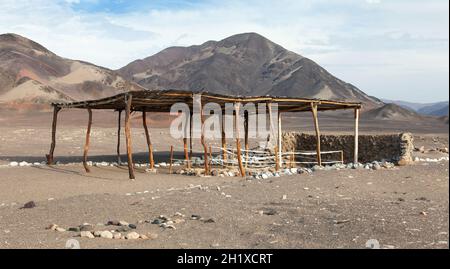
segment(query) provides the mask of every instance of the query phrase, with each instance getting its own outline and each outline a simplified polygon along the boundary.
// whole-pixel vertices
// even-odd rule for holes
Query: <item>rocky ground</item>
[[[49,168],[23,167],[2,169],[0,220],[0,248],[64,248],[68,239],[77,239],[82,248],[364,248],[368,239],[377,239],[383,248],[448,248],[448,161],[438,162],[421,162],[410,166],[379,170],[349,169],[334,171],[316,171],[310,174],[283,176],[278,178],[245,180],[238,177],[193,177],[178,175],[139,173],[136,181],[126,180],[126,171],[113,167],[93,168],[92,175],[84,175],[81,165]],[[104,237],[88,238],[86,231],[81,238],[79,228],[83,224],[82,229]],[[111,236],[119,237],[117,231],[121,233],[123,239],[107,239]],[[126,224],[118,226],[120,220],[136,226]],[[22,208],[32,198],[35,204],[29,204]],[[145,238],[133,239],[133,235]]]
[[[415,134],[414,164],[408,166],[372,165],[368,170],[364,167],[302,170],[301,174],[262,176],[244,178],[227,176],[204,177],[169,174],[167,167],[159,167],[157,174],[146,172],[144,167],[137,167],[136,181],[129,181],[126,166],[105,166],[102,162],[115,162],[115,129],[107,126],[94,127],[89,160],[100,164],[92,167],[92,173],[87,174],[79,163],[84,136],[83,128],[67,125],[59,131],[55,156],[62,164],[53,166],[40,165],[48,148],[49,131],[47,126],[29,125],[3,127],[0,131],[0,248],[65,248],[69,239],[76,239],[82,248],[364,248],[368,239],[377,239],[381,248],[448,248],[449,202],[448,146],[448,131],[431,133],[425,128]],[[156,152],[157,162],[167,161],[167,149],[172,143],[179,153],[182,145],[179,141],[172,140],[164,128],[152,128]],[[146,163],[145,140],[142,130],[133,127],[133,141],[137,162]],[[374,131],[379,127],[366,125],[367,131]]]

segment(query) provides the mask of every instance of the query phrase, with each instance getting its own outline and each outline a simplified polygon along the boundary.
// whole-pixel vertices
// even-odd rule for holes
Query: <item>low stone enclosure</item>
[[[358,157],[360,162],[364,163],[384,160],[394,162],[400,165],[404,165],[412,162],[412,153],[414,149],[412,133],[400,133],[398,134],[366,135],[359,135],[358,145],[359,151]],[[322,135],[320,136],[321,148],[322,151],[343,151],[343,163],[353,162],[354,144],[354,135]],[[292,132],[286,132],[282,134],[282,146],[283,152],[311,151],[316,149],[316,136],[311,134]],[[340,158],[340,156],[329,156],[335,159]],[[324,160],[326,160],[324,155]]]

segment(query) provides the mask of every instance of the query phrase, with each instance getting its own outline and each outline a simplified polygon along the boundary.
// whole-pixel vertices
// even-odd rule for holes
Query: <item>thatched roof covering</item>
[[[328,110],[353,109],[361,107],[361,103],[314,99],[287,97],[259,96],[252,97],[246,96],[231,96],[216,94],[205,92],[197,92],[177,90],[147,90],[145,91],[132,91],[118,94],[110,97],[93,100],[75,102],[59,103],[52,103],[53,106],[61,108],[98,109],[105,109],[120,110],[125,109],[125,101],[128,96],[132,95],[132,111],[138,111],[159,112],[169,112],[172,105],[176,103],[184,103],[188,105],[192,108],[194,94],[201,94],[203,104],[210,102],[218,103],[223,109],[227,103],[239,102],[243,104],[250,103],[258,104],[259,103],[277,103],[279,112],[292,112],[311,111],[311,103],[317,104],[317,110],[321,111]]]

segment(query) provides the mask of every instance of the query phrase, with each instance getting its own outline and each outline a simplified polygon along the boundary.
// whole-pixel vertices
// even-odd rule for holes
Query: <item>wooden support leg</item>
[[[248,122],[249,118],[248,111],[244,111],[244,130],[245,134],[244,141],[245,151],[246,149],[245,156],[246,161],[245,164],[245,168],[249,167],[248,166],[249,154],[249,148],[248,133],[249,129],[248,131],[249,126]]]
[[[170,149],[170,153],[169,168],[169,174],[172,174],[173,170],[173,145],[171,145]]]
[[[90,109],[88,109],[88,115],[89,113],[88,121],[88,125],[86,133],[86,137],[85,142],[83,156],[83,165],[84,167],[86,172],[89,173],[90,171],[90,170],[87,164],[87,156],[89,148],[90,139],[90,135],[92,122],[92,110]]]
[[[356,108],[354,112],[355,112],[355,122],[354,139],[354,163],[357,164],[358,162],[358,147],[359,125],[359,119],[360,109],[358,108]]]
[[[118,113],[118,123],[117,140],[117,160],[119,167],[121,164],[120,145],[121,125],[121,116],[122,110],[119,110]]]
[[[226,144],[226,140],[225,123],[225,115],[222,115],[221,130],[221,135],[222,149],[222,153],[223,165],[224,163],[224,166],[227,159]]]
[[[187,142],[187,138],[185,138],[187,137],[183,138],[184,154],[186,164],[186,168],[191,168],[189,157],[188,147]]]
[[[316,135],[316,140],[317,162],[320,167],[322,165],[321,156],[321,151],[320,146],[321,148],[320,133],[318,119],[317,108],[317,104],[315,103],[311,103],[311,110],[313,115],[315,131]]]
[[[241,149],[241,145],[239,135],[239,103],[235,103],[234,108],[235,106],[235,132],[236,140],[237,156],[240,173],[242,177],[245,177],[245,169],[242,162]]]
[[[200,114],[201,120],[201,143],[203,147],[204,151],[204,163],[205,175],[209,174],[208,149],[205,141],[204,132],[204,119],[203,110],[203,106],[201,103],[201,97],[200,100],[200,110],[201,116]]]
[[[281,169],[283,161],[282,158],[282,137],[281,120],[281,112],[278,111],[277,127],[278,130],[277,139],[278,156],[279,166]]]
[[[212,148],[213,147],[209,146],[209,173],[211,176],[212,172]]]
[[[131,112],[132,96],[128,95],[125,100],[126,104],[125,114],[125,130],[126,140],[127,154],[128,162],[129,178],[131,179],[135,179],[134,168],[134,166],[132,156],[131,136],[130,117]]]
[[[190,114],[189,129],[190,127],[189,134],[189,166],[192,167],[192,163],[193,147],[193,112],[191,109]]]
[[[154,163],[153,152],[153,148],[148,129],[146,118],[146,112],[145,109],[142,113],[143,126],[144,128],[146,139],[147,144],[148,148],[149,160],[149,165],[150,169],[154,169]]]
[[[48,165],[52,165],[54,161],[54,152],[56,144],[56,136],[57,118],[58,112],[59,112],[61,108],[54,106],[53,118],[52,127],[52,140],[49,152],[50,153],[46,155],[47,163]]]

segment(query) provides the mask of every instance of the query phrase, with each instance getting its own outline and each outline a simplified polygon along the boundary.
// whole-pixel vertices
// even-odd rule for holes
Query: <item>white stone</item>
[[[100,233],[100,237],[102,238],[111,239],[113,238],[113,234],[109,231],[104,231]]]
[[[29,166],[29,164],[27,162],[23,161],[19,163],[19,166],[23,167],[24,166]]]
[[[80,233],[80,237],[93,238],[95,238],[95,236],[89,231],[81,231]]]
[[[137,233],[135,232],[131,232],[126,235],[126,239],[129,239],[134,240],[139,238],[141,236]]]
[[[14,167],[19,165],[19,163],[14,161],[12,162],[10,162],[9,165]]]

